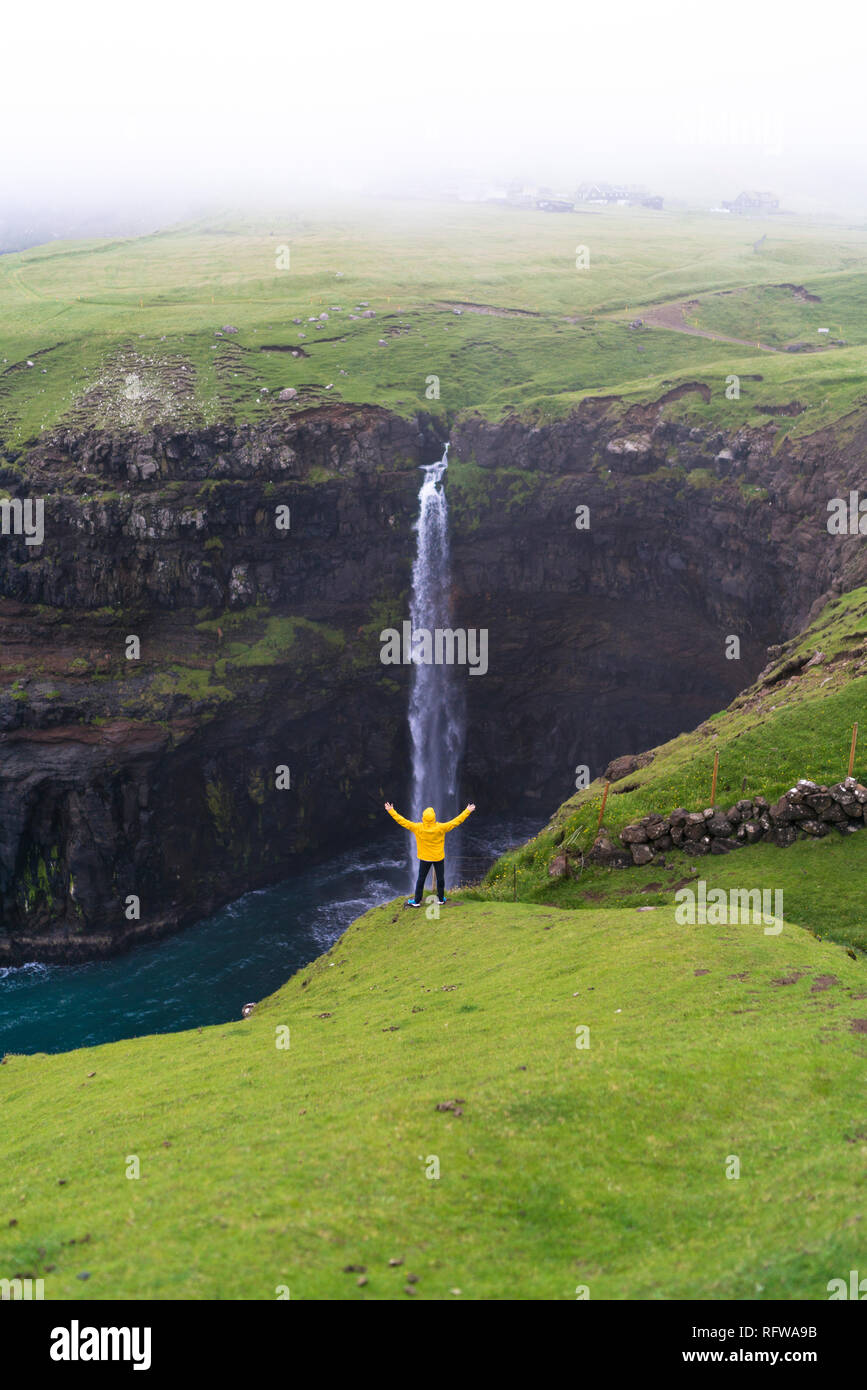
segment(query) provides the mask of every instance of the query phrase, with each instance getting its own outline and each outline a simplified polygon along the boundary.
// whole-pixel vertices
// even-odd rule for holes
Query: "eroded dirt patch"
[[[805,287],[786,282],[779,284],[773,285],[772,288],[790,291],[793,298],[801,302],[818,303],[822,302],[820,296],[808,292]]]
[[[673,388],[660,397],[657,404],[664,405],[678,400],[691,393],[696,392],[700,395],[705,403],[709,403],[711,398],[710,388],[703,382],[688,382]]]
[[[125,428],[145,430],[159,423],[198,422],[202,415],[195,402],[195,370],[191,361],[179,353],[163,357],[144,355],[129,346],[111,355],[104,363],[99,376],[75,401],[63,418],[63,424],[80,427]]]

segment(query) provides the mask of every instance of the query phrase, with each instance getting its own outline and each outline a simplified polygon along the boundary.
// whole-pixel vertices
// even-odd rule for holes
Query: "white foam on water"
[[[0,980],[4,980],[8,978],[13,978],[18,975],[35,974],[48,974],[50,967],[43,963],[37,962],[29,962],[17,967],[0,967]]]

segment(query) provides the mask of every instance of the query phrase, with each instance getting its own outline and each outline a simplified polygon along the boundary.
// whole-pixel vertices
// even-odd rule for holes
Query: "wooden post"
[[[716,750],[715,754],[713,771],[710,804],[714,808],[719,762],[719,750]]]
[[[599,815],[597,823],[596,834],[598,835],[601,826],[608,795],[610,786],[610,782],[606,782],[606,784]]]
[[[848,777],[852,777],[853,773],[858,732],[858,722],[853,725],[848,772]]]
[[[513,901],[517,901],[517,866],[515,862],[513,865]]]

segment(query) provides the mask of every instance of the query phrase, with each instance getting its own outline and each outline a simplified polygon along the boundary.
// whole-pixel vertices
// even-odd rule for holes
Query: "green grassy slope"
[[[830,272],[822,272],[810,276],[809,286],[790,287],[786,284],[755,287],[703,297],[698,307],[688,314],[687,321],[699,327],[735,336],[750,331],[764,342],[779,346],[802,343],[814,349],[822,346],[819,329],[827,329],[829,338],[844,338],[853,343],[863,344],[867,339],[867,277],[861,272],[841,274]]]
[[[0,439],[15,446],[58,424],[145,427],[155,419],[181,426],[219,420],[256,421],[269,419],[275,392],[287,385],[300,390],[299,407],[322,400],[376,403],[398,411],[477,409],[496,417],[509,410],[563,413],[585,392],[659,393],[660,384],[684,376],[719,384],[722,403],[726,374],[770,375],[774,391],[745,391],[740,408],[798,398],[834,417],[859,400],[867,335],[867,230],[794,219],[772,219],[761,252],[753,251],[756,223],[694,214],[618,209],[556,216],[495,206],[390,205],[310,217],[277,214],[244,224],[226,219],[130,240],[51,244],[0,258]],[[707,326],[751,339],[816,338],[815,314],[831,316],[833,330],[854,346],[799,357],[777,356],[658,328],[636,334],[627,325],[643,307],[732,288],[731,296],[704,298],[697,317]],[[828,304],[814,305],[770,286],[820,282]],[[376,311],[376,319],[350,318],[362,301]],[[589,269],[576,269],[577,247],[588,247]],[[431,374],[441,378],[438,400],[426,396]],[[497,313],[452,312],[459,305],[483,305]],[[307,320],[324,312],[330,316],[319,329]],[[239,333],[217,338],[225,324]],[[289,266],[277,258],[288,246]]]
[[[702,811],[709,803],[714,753],[721,755],[716,803],[723,811],[743,796],[763,795],[772,802],[801,777],[830,785],[846,777],[853,723],[861,725],[854,775],[867,780],[867,589],[861,588],[832,600],[811,627],[788,643],[757,682],[698,728],[654,750],[651,763],[611,786],[602,828],[611,833],[653,811],[665,813],[679,806]],[[510,899],[516,887],[520,899],[576,907],[673,901],[674,886],[694,873],[715,886],[783,888],[787,914],[820,934],[867,950],[863,887],[867,856],[867,832],[796,844],[786,849],[761,844],[723,858],[699,858],[674,850],[666,854],[667,865],[614,871],[577,861],[573,878],[551,881],[547,870],[558,845],[574,836],[576,850],[588,851],[594,839],[604,788],[601,778],[565,802],[537,838],[498,862],[477,894]],[[792,670],[789,664],[820,652],[823,657],[808,669]]]
[[[0,1075],[0,1276],[44,1276],[46,1298],[274,1298],[282,1285],[296,1298],[401,1298],[570,1299],[583,1284],[594,1298],[827,1298],[826,1282],[859,1265],[867,1133],[851,1102],[864,1083],[865,968],[793,925],[770,937],[758,927],[677,927],[670,910],[566,912],[539,906],[463,902],[431,921],[392,904],[369,913],[321,960],[304,970],[244,1022],[54,1056],[8,1057]],[[276,1049],[276,1029],[290,1027],[291,1048]],[[589,1048],[575,1048],[578,1026],[589,1026]],[[131,1154],[140,1158],[141,1178],[125,1177]],[[732,1155],[740,1161],[740,1178],[725,1177]],[[461,1116],[436,1105],[460,1099]]]

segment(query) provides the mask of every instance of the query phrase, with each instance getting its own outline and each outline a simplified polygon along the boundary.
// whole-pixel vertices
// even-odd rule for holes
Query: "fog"
[[[481,196],[514,179],[568,194],[583,180],[633,181],[671,201],[707,207],[746,188],[771,189],[794,212],[851,216],[867,212],[865,119],[859,71],[864,22],[842,4],[687,2],[505,5],[484,0],[439,0],[414,7],[405,0],[298,5],[257,0],[229,7],[158,0],[134,7],[84,0],[74,5],[50,2],[4,15],[4,77],[0,95],[0,227],[47,226],[51,234],[154,226],[213,206],[238,207],[364,194]]]

